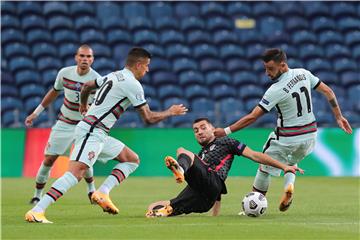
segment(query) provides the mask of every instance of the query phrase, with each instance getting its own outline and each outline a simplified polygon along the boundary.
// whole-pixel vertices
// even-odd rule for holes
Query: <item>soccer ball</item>
[[[254,217],[258,217],[264,214],[266,211],[268,204],[267,205],[267,200],[264,195],[258,192],[249,192],[244,198],[242,202],[242,208],[246,215],[249,216]]]

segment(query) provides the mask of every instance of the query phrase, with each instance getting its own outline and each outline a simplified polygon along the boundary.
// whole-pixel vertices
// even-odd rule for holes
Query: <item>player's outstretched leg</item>
[[[30,201],[29,200],[29,204],[34,205],[35,205],[39,202],[42,195],[43,190],[49,177],[51,168],[52,168],[52,163],[56,160],[57,156],[46,156],[44,161],[42,163],[38,170],[36,177],[36,184],[34,194]],[[45,165],[45,161],[49,163],[46,165]]]
[[[164,160],[165,160],[165,164],[168,169],[172,171],[177,183],[181,183],[184,182],[184,171],[182,167],[179,164],[174,158],[170,156],[166,156]]]
[[[281,211],[287,211],[290,206],[293,200],[294,190],[294,184],[296,175],[290,172],[284,174],[284,192],[280,202],[279,209]]]
[[[91,167],[89,167],[86,172],[84,178],[87,184],[88,193],[88,197],[89,199],[91,204],[95,204],[97,203],[93,202],[91,198],[93,193],[94,193],[96,189],[95,187],[93,175],[93,168]]]

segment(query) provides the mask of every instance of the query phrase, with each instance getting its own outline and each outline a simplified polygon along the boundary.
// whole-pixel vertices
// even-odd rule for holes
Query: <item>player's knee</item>
[[[57,156],[49,155],[45,155],[45,158],[43,162],[45,166],[50,167],[52,167],[55,162],[57,158]]]
[[[138,155],[139,154],[133,153],[128,155],[130,155],[128,158],[128,162],[137,163],[135,164],[140,164],[140,159]]]

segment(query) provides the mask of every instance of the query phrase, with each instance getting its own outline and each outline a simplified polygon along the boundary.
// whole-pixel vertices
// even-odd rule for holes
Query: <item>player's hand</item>
[[[28,127],[32,126],[33,122],[33,120],[35,120],[38,116],[35,114],[34,113],[30,114],[30,115],[26,117],[25,121],[25,125]]]
[[[172,116],[181,115],[185,115],[187,113],[188,109],[182,104],[177,104],[179,105],[172,105],[169,109],[170,112]]]
[[[82,105],[84,104],[80,104],[79,111],[81,114],[81,115],[85,116],[86,112],[87,114],[88,109],[88,105],[86,104]]]
[[[215,138],[216,137],[222,137],[226,136],[225,130],[222,128],[216,128],[214,131]]]
[[[352,129],[349,123],[346,118],[345,119],[342,115],[341,117],[337,119],[337,122],[340,128],[347,133],[350,134],[352,133]]]
[[[304,170],[296,166],[286,166],[285,170],[284,168],[284,173],[291,172],[295,174],[297,170],[300,174],[304,174]]]

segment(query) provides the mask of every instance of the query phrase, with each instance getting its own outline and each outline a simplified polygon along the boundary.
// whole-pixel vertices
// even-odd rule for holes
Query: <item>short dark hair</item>
[[[198,118],[193,121],[193,125],[194,124],[201,121],[205,121],[211,124],[212,124],[210,120],[209,119],[205,117],[200,117],[202,118]]]
[[[272,60],[277,63],[284,62],[288,61],[287,60],[287,57],[285,52],[282,49],[278,48],[273,48],[265,50],[261,57],[264,62],[268,62]]]
[[[126,62],[126,65],[132,66],[142,58],[147,58],[151,59],[152,55],[145,49],[140,47],[134,47],[129,51]]]
[[[77,50],[76,53],[77,55],[79,51],[81,49],[88,49],[93,51],[93,49],[87,44],[83,44],[81,45],[80,46]]]

